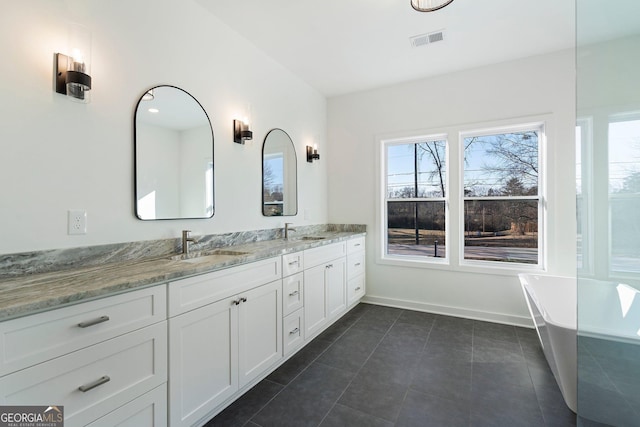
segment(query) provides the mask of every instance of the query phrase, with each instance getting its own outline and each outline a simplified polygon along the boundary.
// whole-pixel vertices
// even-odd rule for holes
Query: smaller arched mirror
[[[262,212],[264,216],[292,216],[297,214],[297,159],[293,142],[287,133],[281,129],[273,129],[266,135],[263,146],[263,189]]]
[[[201,104],[189,93],[179,88],[171,86],[158,86],[147,91],[139,100],[135,114],[135,141],[136,214],[139,219],[148,220],[197,218],[211,218],[214,212],[213,135],[211,123]]]

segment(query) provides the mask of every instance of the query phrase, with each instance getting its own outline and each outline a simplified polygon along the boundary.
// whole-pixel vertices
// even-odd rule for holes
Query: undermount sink
[[[169,259],[178,261],[182,261],[194,263],[210,260],[210,257],[219,256],[227,257],[228,256],[239,256],[248,255],[249,252],[231,250],[223,249],[214,249],[216,250],[194,252],[187,254],[180,254],[168,257]]]
[[[316,236],[305,236],[298,238],[301,240],[321,240],[326,239],[326,237]]]

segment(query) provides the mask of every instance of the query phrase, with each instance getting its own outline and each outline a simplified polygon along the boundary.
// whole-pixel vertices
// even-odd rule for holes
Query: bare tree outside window
[[[269,216],[283,216],[283,188],[284,184],[282,176],[275,173],[275,170],[283,170],[283,156],[271,156],[263,162],[263,214]]]
[[[468,260],[478,260],[537,264],[539,259],[538,247],[539,209],[540,200],[539,189],[539,129],[531,129],[518,132],[498,133],[490,135],[467,136],[464,140],[464,258]]]
[[[445,211],[446,183],[446,141],[425,141],[425,142],[391,145],[387,146],[387,203],[387,253],[393,255],[422,256],[441,258],[445,256],[446,235],[445,231],[446,215]]]

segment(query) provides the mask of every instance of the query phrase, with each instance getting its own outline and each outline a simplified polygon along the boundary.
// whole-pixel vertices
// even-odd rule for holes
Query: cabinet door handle
[[[292,261],[287,264],[290,265],[298,264],[298,260],[294,260],[296,261]]]
[[[289,292],[289,296],[295,296],[299,294],[299,292],[300,291],[296,290],[294,291],[290,293]]]
[[[241,297],[240,300],[241,303],[246,302],[247,302],[247,298],[243,297]]]
[[[356,267],[361,265],[361,263],[357,262],[359,263],[357,263],[353,266],[357,266]]]
[[[240,302],[240,299],[235,299],[237,300],[233,300],[231,303],[232,305],[236,305],[236,306],[240,304],[241,300]]]
[[[84,393],[89,391],[93,389],[110,381],[110,377],[105,375],[106,376],[103,376],[97,380],[88,384],[82,385],[77,388]]]
[[[288,334],[293,335],[299,333],[299,329],[297,326],[294,330],[290,331],[290,333]]]
[[[77,324],[77,326],[81,328],[85,328],[99,324],[107,321],[110,320],[109,316],[104,315],[98,318],[87,321],[84,321]]]
[[[333,268],[333,264],[330,264],[326,265],[326,267],[327,269],[332,268]]]
[[[357,287],[356,286],[355,291],[359,291],[361,288],[362,287]]]

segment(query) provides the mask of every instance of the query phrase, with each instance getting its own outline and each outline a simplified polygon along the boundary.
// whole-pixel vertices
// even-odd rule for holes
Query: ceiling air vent
[[[410,37],[411,46],[415,48],[423,46],[444,40],[444,30],[436,32],[418,35],[416,36]]]

